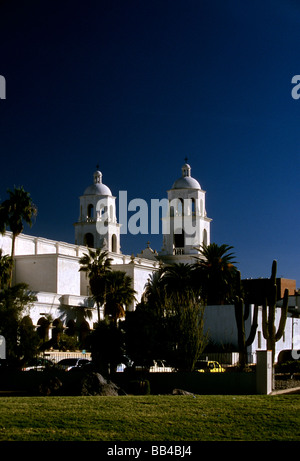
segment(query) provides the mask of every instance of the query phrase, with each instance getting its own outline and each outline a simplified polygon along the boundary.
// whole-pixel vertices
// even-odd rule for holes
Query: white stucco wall
[[[80,267],[79,260],[89,250],[85,247],[21,234],[16,238],[16,251],[14,273],[14,283],[24,282],[28,284],[30,289],[37,292],[38,299],[31,310],[36,324],[42,313],[50,313],[53,318],[57,318],[62,315],[61,308],[62,304],[75,307],[77,306],[90,305],[90,301],[86,298],[89,294],[89,283],[86,273],[79,271]],[[108,253],[112,260],[113,269],[124,271],[132,277],[134,289],[138,292],[135,299],[139,302],[150,274],[159,267],[158,261],[116,253]],[[7,232],[4,236],[0,236],[0,247],[5,255],[11,253],[11,233]],[[97,319],[95,310],[94,317],[89,322],[91,327]],[[130,308],[134,310],[135,302]]]
[[[14,278],[13,282],[18,284],[22,282],[28,284],[29,288],[34,291],[43,291],[57,293],[57,255],[30,255],[26,256],[15,256]]]
[[[78,258],[71,257],[67,257],[63,255],[58,255],[57,260],[57,294],[65,294],[80,295],[80,274],[79,270],[80,266]]]
[[[237,329],[233,304],[224,306],[208,306],[205,308],[204,323],[204,331],[209,333],[211,340],[215,343],[221,345],[232,344],[238,351],[238,342]],[[300,319],[294,318],[287,316],[285,331],[283,337],[276,343],[275,352],[275,361],[281,350],[300,348]],[[267,342],[263,335],[262,324],[262,308],[259,306],[258,319],[258,326],[255,338],[253,342],[248,348],[248,352],[252,355],[255,363],[255,355],[257,350],[266,350]],[[245,323],[245,328],[246,340],[249,335],[253,317],[253,312],[254,306],[251,304],[249,316]],[[275,325],[277,330],[279,325],[281,313],[281,308],[276,309]]]

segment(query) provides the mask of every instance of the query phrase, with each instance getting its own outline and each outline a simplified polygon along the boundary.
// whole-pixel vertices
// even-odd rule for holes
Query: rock
[[[111,381],[107,381],[100,373],[93,372],[88,374],[82,379],[81,384],[81,395],[91,395],[112,396],[117,396],[121,393],[119,387]]]
[[[54,376],[44,380],[39,386],[39,393],[42,395],[51,395],[54,393],[58,392],[62,386],[62,383],[57,376]]]
[[[187,391],[180,389],[175,389],[172,391],[172,395],[189,395],[194,396],[194,394],[188,391]]]

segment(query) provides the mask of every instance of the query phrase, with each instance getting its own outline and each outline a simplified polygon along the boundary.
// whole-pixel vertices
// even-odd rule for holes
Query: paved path
[[[293,388],[283,389],[272,391],[270,395],[274,395],[289,394],[299,394],[300,392],[300,387],[295,387]]]

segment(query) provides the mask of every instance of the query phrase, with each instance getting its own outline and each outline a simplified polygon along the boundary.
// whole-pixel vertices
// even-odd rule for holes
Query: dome
[[[191,168],[189,164],[185,163],[182,167],[182,176],[173,183],[172,189],[201,189],[201,187],[198,181],[192,177],[191,176]]]
[[[90,185],[89,187],[85,189],[84,194],[85,195],[112,195],[111,191],[108,186],[107,186],[103,184],[92,184],[94,185]]]
[[[184,189],[188,188],[197,189],[201,189],[201,187],[198,181],[195,179],[191,177],[181,177],[175,181],[172,187],[172,189]]]
[[[111,191],[108,186],[102,183],[102,174],[101,172],[97,170],[94,174],[94,184],[91,185],[85,189],[84,194],[85,195],[97,195],[101,196],[106,195],[112,195]]]

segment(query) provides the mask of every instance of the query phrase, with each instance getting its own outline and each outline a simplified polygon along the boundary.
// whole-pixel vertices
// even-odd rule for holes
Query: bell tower
[[[110,252],[120,253],[120,226],[117,222],[116,213],[116,197],[112,196],[111,190],[102,181],[102,174],[98,169],[94,172],[93,179],[93,184],[86,188],[83,195],[80,198],[80,211],[78,221],[74,224],[75,230],[75,244],[87,246],[93,248],[103,248]]]
[[[167,216],[163,218],[163,247],[159,255],[163,262],[168,263],[189,263],[194,262],[194,258],[198,253],[196,248],[203,244],[210,245],[210,225],[211,219],[207,217],[205,202],[205,191],[201,189],[199,182],[191,176],[191,168],[186,159],[185,163],[181,169],[181,177],[175,181],[172,187],[168,192],[169,207]]]

